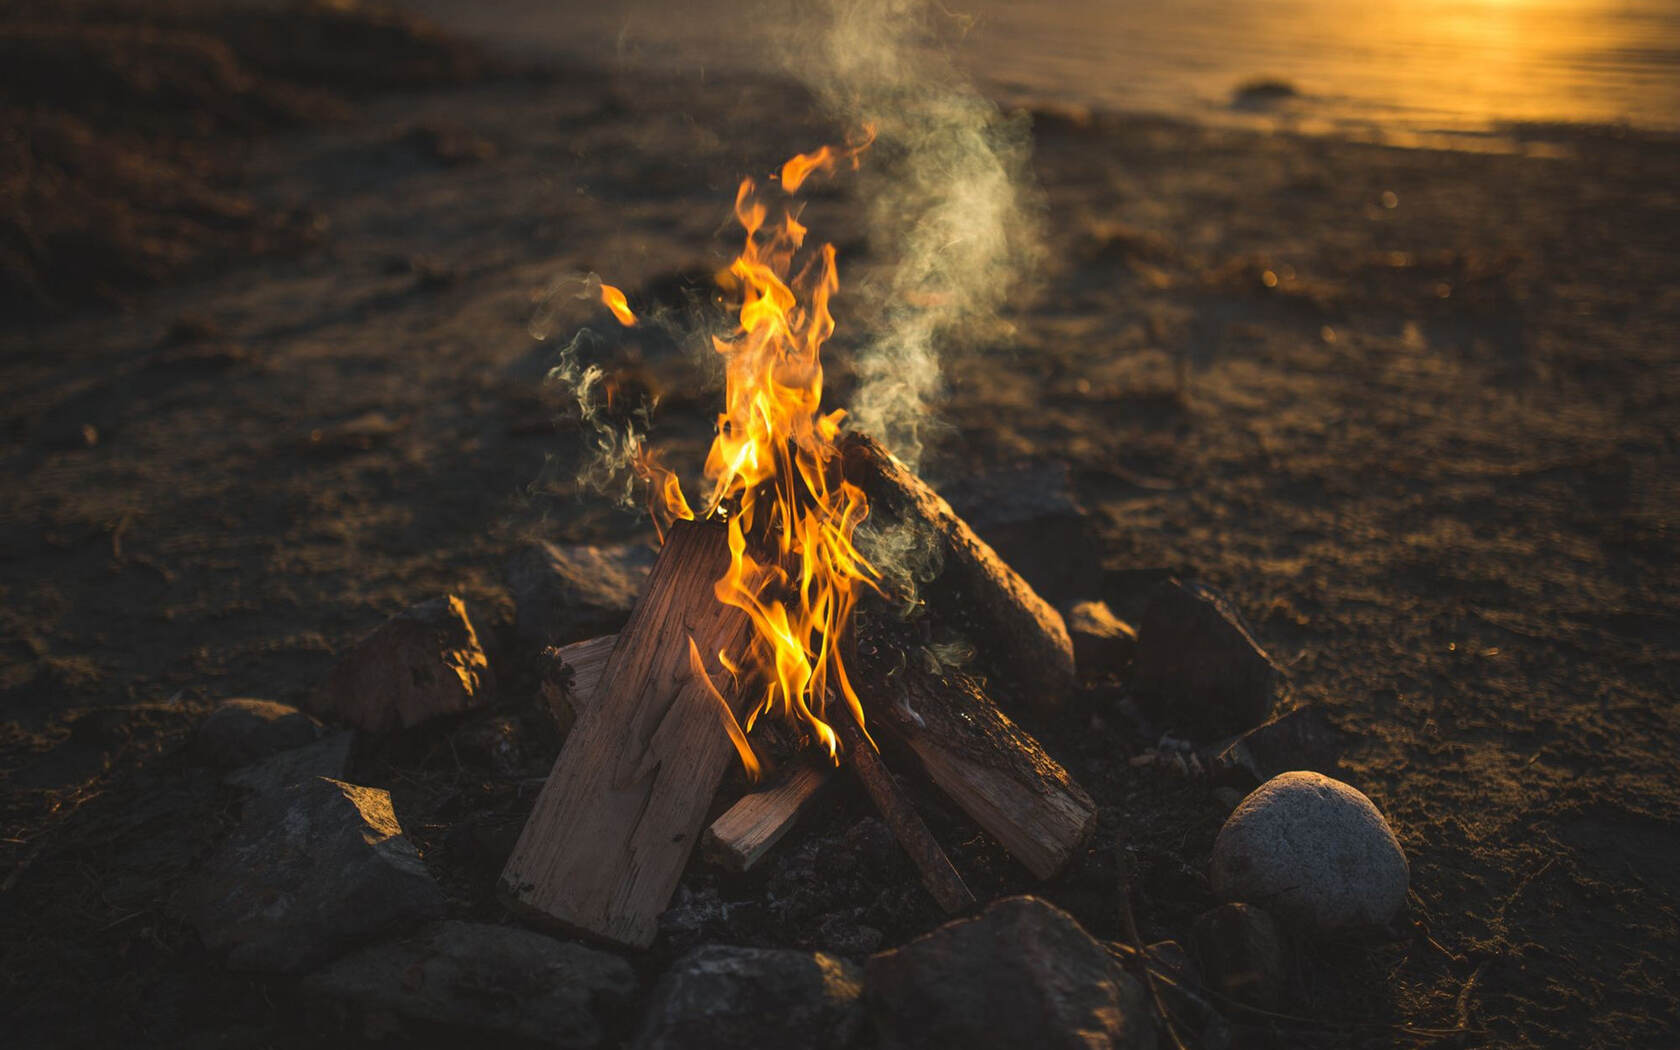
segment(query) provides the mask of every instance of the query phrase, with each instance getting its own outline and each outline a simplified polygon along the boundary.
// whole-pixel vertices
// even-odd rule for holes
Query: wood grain
[[[1071,640],[1062,617],[952,510],[947,502],[878,443],[863,433],[849,432],[840,439],[846,478],[867,493],[871,521],[879,525],[909,524],[931,537],[943,562],[938,576],[921,588],[931,612],[943,622],[967,635],[989,666],[1031,705],[1055,709],[1077,685]]]
[[[594,701],[618,636],[604,635],[595,638],[544,651],[544,656],[550,662],[544,667],[539,689],[562,731],[569,731],[581,715]]]
[[[710,825],[703,838],[702,849],[707,857],[732,870],[749,871],[792,827],[803,810],[832,779],[835,768],[830,760],[809,758],[796,763],[787,777],[770,788],[745,795]]]
[[[501,876],[503,887],[517,905],[565,929],[633,947],[648,946],[699,836],[708,808],[734,752],[707,684],[690,670],[688,641],[691,636],[702,654],[743,651],[751,626],[743,613],[716,600],[712,585],[726,572],[729,556],[722,528],[681,521],[670,530],[641,601],[615,643],[593,702],[580,713]],[[718,689],[727,690],[727,675],[713,676]]]
[[[1090,797],[1032,736],[1019,728],[1001,711],[977,679],[957,670],[937,675],[892,661],[892,674],[882,673],[880,661],[867,659],[860,671],[860,693],[872,733],[901,745],[919,760],[930,780],[987,833],[995,838],[1038,878],[1047,879],[1062,871],[1095,829],[1096,807]]]

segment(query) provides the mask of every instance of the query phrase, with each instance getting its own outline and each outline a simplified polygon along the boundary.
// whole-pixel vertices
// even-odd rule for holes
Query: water
[[[944,0],[933,8],[939,32],[962,66],[1000,99],[1047,98],[1104,108],[1395,137],[1439,135],[1470,137],[1551,124],[1625,125],[1668,132],[1680,131],[1680,0],[1265,0]],[[517,51],[635,67],[775,69],[776,44],[790,35],[791,12],[821,5],[745,0],[635,0],[611,5],[560,0],[405,0],[406,4],[448,25]],[[1240,87],[1264,79],[1288,85],[1289,92],[1241,95]]]

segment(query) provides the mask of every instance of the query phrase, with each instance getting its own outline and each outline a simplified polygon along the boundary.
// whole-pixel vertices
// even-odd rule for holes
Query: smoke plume
[[[822,0],[800,44],[789,55],[789,67],[836,117],[854,125],[873,125],[877,135],[860,192],[869,203],[871,246],[884,263],[853,301],[880,304],[871,338],[858,353],[854,367],[859,382],[849,407],[857,426],[873,434],[914,468],[920,462],[943,383],[941,357],[957,347],[990,338],[1003,298],[1028,280],[1040,251],[1037,229],[1038,197],[1026,170],[1029,153],[1025,121],[1006,119],[953,64],[938,44],[934,16],[925,0]]]

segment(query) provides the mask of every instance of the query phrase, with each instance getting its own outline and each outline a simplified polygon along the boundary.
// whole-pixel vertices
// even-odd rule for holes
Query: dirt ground
[[[1290,678],[1289,704],[1322,703],[1349,737],[1344,774],[1389,815],[1412,861],[1412,915],[1391,941],[1299,947],[1288,1016],[1243,1019],[1245,1045],[1662,1046],[1676,1038],[1680,931],[1680,607],[1672,576],[1680,495],[1680,144],[1613,131],[1553,130],[1547,156],[1406,150],[1101,114],[1039,113],[1033,167],[1045,193],[1046,274],[1009,313],[1013,333],[949,354],[943,431],[924,472],[936,483],[1025,458],[1066,461],[1102,546],[1088,594],[1135,618],[1146,583],[1168,570],[1214,583],[1238,603]],[[350,642],[394,611],[447,590],[466,597],[495,658],[512,636],[501,567],[525,538],[602,541],[648,530],[571,480],[581,436],[543,379],[556,347],[529,332],[545,290],[566,273],[595,270],[626,289],[633,304],[673,306],[735,250],[728,209],[737,179],[838,136],[788,84],[731,77],[626,79],[572,71],[360,102],[350,119],[255,137],[241,162],[238,191],[266,213],[312,215],[310,242],[105,306],[0,328],[0,777],[0,1001],[17,1045],[292,1045],[306,1042],[291,984],[219,972],[170,908],[170,895],[238,807],[181,748],[212,703],[236,695],[298,701]],[[1121,935],[1115,889],[1127,875],[1146,936],[1176,936],[1212,900],[1203,872],[1224,809],[1205,789],[1125,762],[1138,748],[1106,686],[1033,728],[1102,803],[1102,827],[1089,862],[1042,890],[1103,938]],[[373,744],[357,779],[385,788],[463,917],[500,917],[489,888],[535,789],[451,755],[447,737],[422,733]],[[658,432],[695,464],[717,402],[679,352],[649,340],[617,350],[616,366],[662,396]],[[841,284],[876,262],[855,234],[858,203],[842,181],[804,219],[841,246]],[[752,899],[762,883],[693,874],[681,899]],[[914,901],[878,919],[893,944],[938,922],[931,905]],[[842,292],[831,360],[837,404],[847,392],[848,312],[865,308]],[[810,943],[811,932],[777,922],[721,932],[768,943]],[[810,852],[844,826],[819,815],[779,849]],[[1029,887],[1025,875],[997,862],[974,876],[987,893]],[[604,321],[587,302],[563,299],[553,331]],[[636,965],[656,975],[677,937]],[[936,813],[942,837],[970,834]],[[843,791],[834,812],[866,811]]]

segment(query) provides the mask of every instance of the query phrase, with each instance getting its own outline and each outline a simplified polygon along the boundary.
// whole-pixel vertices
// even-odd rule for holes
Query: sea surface
[[[1530,135],[1568,125],[1621,126],[1664,132],[1680,132],[1680,0],[1095,0],[936,0],[928,6],[932,33],[960,67],[1001,100],[1044,99],[1094,107],[1393,139]],[[620,68],[779,69],[786,45],[825,15],[827,0],[632,0],[622,3],[581,3],[573,0],[404,0],[403,4],[456,29],[525,55],[579,58]]]

